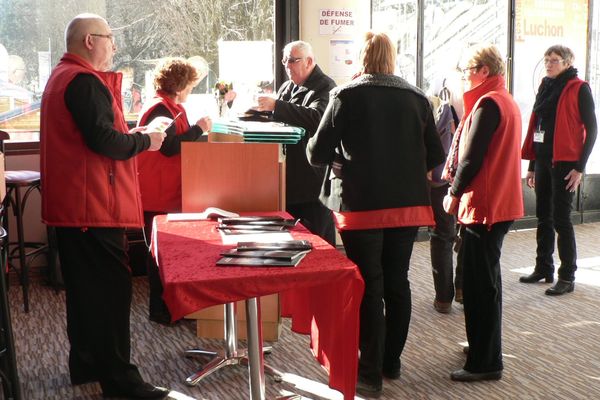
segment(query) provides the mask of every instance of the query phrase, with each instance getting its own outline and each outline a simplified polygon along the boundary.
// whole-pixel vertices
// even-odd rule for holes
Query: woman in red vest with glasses
[[[160,151],[149,154],[141,154],[138,158],[139,179],[144,213],[144,233],[149,240],[153,217],[159,214],[181,211],[181,141],[199,141],[203,133],[211,129],[212,123],[209,117],[200,118],[194,125],[190,126],[185,109],[182,105],[199,81],[198,71],[190,62],[180,58],[170,58],[158,65],[155,72],[154,83],[156,93],[153,99],[145,105],[138,122],[138,126],[150,125],[155,118],[164,117],[176,120],[166,131],[166,136]],[[150,320],[164,324],[171,323],[171,316],[162,298],[162,286],[155,261],[149,255],[147,264],[150,289],[149,314]]]

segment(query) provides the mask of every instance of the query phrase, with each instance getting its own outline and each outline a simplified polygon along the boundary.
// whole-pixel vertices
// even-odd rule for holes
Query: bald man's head
[[[116,51],[115,40],[110,27],[105,19],[95,14],[87,14],[81,14],[72,19],[68,25],[65,32],[65,39],[67,52],[77,55],[90,63],[96,70],[103,71],[107,71],[111,69],[113,61],[113,57]]]
[[[106,20],[97,14],[85,13],[84,14],[80,14],[73,18],[68,25],[65,32],[65,42],[67,51],[72,52],[81,46],[83,46],[83,42],[87,34],[109,26]]]

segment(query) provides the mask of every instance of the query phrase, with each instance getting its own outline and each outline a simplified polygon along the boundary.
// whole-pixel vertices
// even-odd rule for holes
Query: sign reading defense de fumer
[[[321,9],[319,12],[319,33],[322,35],[345,35],[354,33],[355,23],[354,13],[352,10],[344,9]]]

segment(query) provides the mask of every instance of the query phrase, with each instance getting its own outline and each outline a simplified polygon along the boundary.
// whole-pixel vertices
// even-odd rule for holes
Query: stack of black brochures
[[[291,241],[270,243],[250,242],[239,242],[237,248],[221,253],[222,258],[217,261],[217,265],[224,266],[251,266],[262,267],[279,266],[292,267],[297,265],[312,248],[311,242],[303,240],[295,240]]]
[[[298,224],[298,219],[284,219],[283,217],[275,216],[249,216],[245,217],[219,218],[217,228],[226,234],[236,234],[259,233],[278,232],[287,231]]]

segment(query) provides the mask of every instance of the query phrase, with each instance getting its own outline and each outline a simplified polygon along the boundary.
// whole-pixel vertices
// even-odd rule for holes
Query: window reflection
[[[186,0],[153,4],[150,9],[146,0],[130,0],[126,2],[114,0],[104,0],[86,4],[39,2],[25,5],[19,1],[4,2],[0,14],[0,129],[9,131],[12,139],[21,136],[32,137],[21,132],[39,131],[39,106],[42,93],[52,67],[57,64],[64,51],[64,29],[71,18],[80,12],[93,12],[106,17],[113,31],[117,48],[113,69],[123,73],[122,95],[125,118],[134,122],[145,99],[153,96],[152,70],[163,57],[174,56],[193,58],[201,67],[202,79],[193,95],[204,100],[194,102],[195,106],[213,106],[214,98],[212,91],[215,83],[220,79],[234,79],[220,75],[219,42],[238,41],[268,42],[272,50],[274,0],[262,0],[243,2],[232,0]],[[269,81],[245,82],[236,87],[249,87],[252,92],[272,87],[273,57],[269,57],[268,73]],[[236,67],[244,68],[237,62]]]

